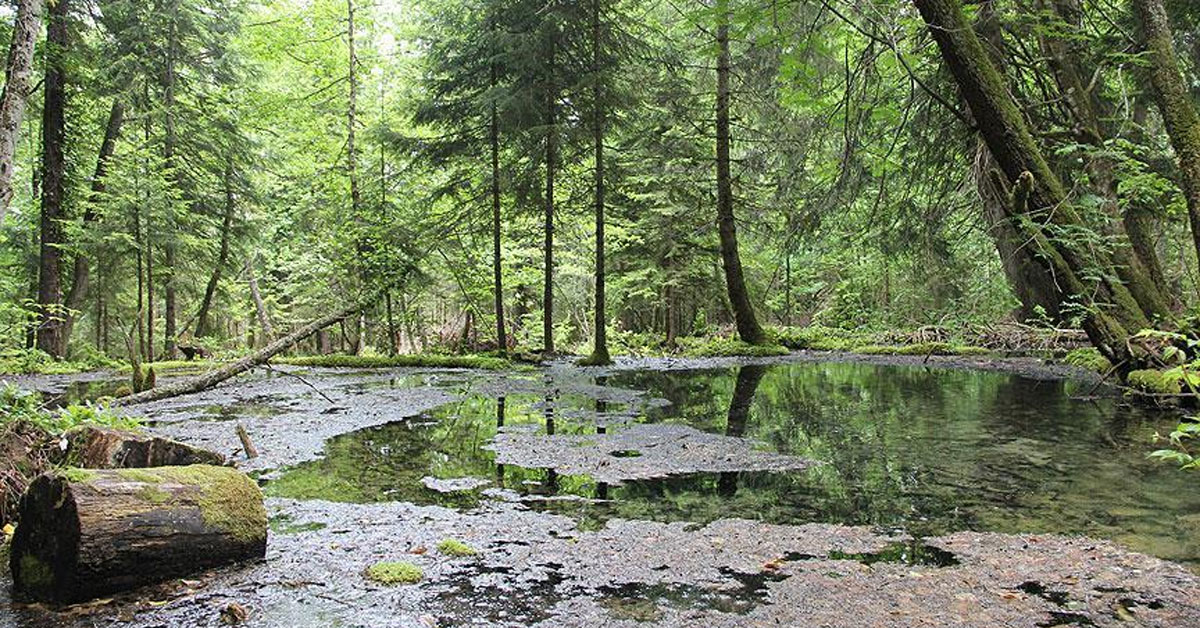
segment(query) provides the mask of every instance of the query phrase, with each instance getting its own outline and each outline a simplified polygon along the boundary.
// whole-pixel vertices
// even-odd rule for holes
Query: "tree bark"
[[[206,288],[197,317],[196,338],[204,337],[211,334],[210,312],[213,299],[224,268],[228,262],[233,218],[236,207],[236,199],[233,186],[234,174],[232,156],[227,160],[224,177],[225,211],[223,217],[218,257],[213,271],[207,284]]]
[[[176,64],[178,53],[178,0],[171,0],[169,7],[169,18],[166,64],[163,81],[164,99],[164,123],[165,127],[164,150],[164,160],[169,178],[177,191],[182,189],[179,168],[176,158],[177,153],[176,104]],[[167,360],[176,358],[177,337],[177,288],[176,283],[177,245],[175,237],[173,233],[166,238],[164,249],[164,354]],[[167,224],[172,227],[175,223],[175,212],[168,212]]]
[[[12,179],[14,170],[16,145],[20,134],[20,126],[25,112],[37,35],[40,30],[43,0],[20,0],[17,6],[6,69],[6,81],[0,99],[0,224],[2,224],[13,195]]]
[[[258,285],[254,265],[254,260],[251,259],[247,261],[248,282],[253,302],[255,306],[256,316],[264,337],[265,342],[270,342],[273,338],[274,334],[273,327]]]
[[[594,349],[592,355],[585,361],[591,365],[607,365],[612,363],[607,344],[607,328],[605,281],[605,184],[604,153],[605,111],[603,99],[601,68],[602,33],[600,0],[591,0],[593,53],[592,58],[592,75],[594,172],[595,260]]]
[[[765,333],[758,322],[746,286],[738,245],[733,204],[732,181],[730,158],[731,142],[730,119],[730,95],[729,0],[716,0],[718,57],[717,65],[716,127],[717,212],[721,254],[728,294],[734,313],[737,330],[742,341],[752,344],[760,344],[766,341]]]
[[[42,128],[43,157],[42,162],[42,202],[40,222],[39,276],[38,299],[40,319],[37,337],[37,348],[60,359],[65,354],[64,327],[62,315],[61,260],[64,238],[62,226],[66,185],[65,137],[66,81],[67,53],[70,43],[68,19],[70,6],[69,0],[58,0],[51,5],[47,36],[48,51],[44,85],[44,102]]]
[[[1161,0],[1134,0],[1134,5],[1146,49],[1150,56],[1149,74],[1156,101],[1177,157],[1181,173],[1181,182],[1187,205],[1194,246],[1200,257],[1200,115],[1185,82],[1179,67],[1167,13]]]
[[[553,317],[553,276],[554,268],[553,253],[554,231],[554,189],[557,154],[557,134],[556,109],[557,91],[555,85],[555,60],[556,34],[552,25],[547,46],[546,77],[546,113],[544,239],[543,334],[543,351],[547,354],[554,354]]]
[[[31,485],[20,503],[20,524],[13,540],[10,560],[15,595],[21,600],[73,604],[134,587],[162,581],[233,562],[264,558],[267,538],[267,517],[260,489],[247,475],[229,467],[197,466],[112,470],[84,470],[39,476]]]
[[[1083,324],[1093,345],[1114,362],[1129,367],[1135,364],[1127,342],[1132,334],[1150,325],[1149,320],[1125,285],[1115,278],[1112,259],[1099,258],[1099,269],[1067,243],[1051,237],[1055,229],[1079,229],[1084,225],[1069,203],[1065,188],[1046,162],[1020,110],[967,20],[957,0],[914,0],[973,114],[979,129],[997,163],[998,175],[1015,187],[1012,216],[1033,246],[1022,248],[1056,277],[1057,299],[1060,304],[1080,300],[1085,307]],[[1043,231],[1042,223],[1050,225],[1051,231]]]
[[[197,464],[222,465],[226,463],[225,457],[215,452],[197,448],[183,443],[141,432],[94,426],[84,426],[67,431],[61,438],[67,444],[63,456],[63,462],[71,466],[93,469],[141,468],[167,466],[181,466]]]
[[[312,321],[287,335],[272,342],[262,349],[248,356],[226,365],[198,376],[155,388],[133,395],[116,399],[112,405],[125,406],[170,398],[181,395],[203,391],[266,362],[279,353],[289,348],[298,342],[329,326],[339,322],[361,310],[365,305],[375,302],[369,299]]]
[[[496,324],[497,349],[501,357],[507,356],[508,346],[504,311],[501,240],[502,236],[500,168],[499,155],[500,144],[499,135],[499,115],[494,93],[498,85],[498,69],[494,60],[489,66],[490,76],[489,85],[492,92],[490,106],[489,134],[491,165],[491,186],[493,257],[492,263],[493,279],[494,305]],[[494,15],[490,27],[492,40],[491,44],[494,57],[498,29]]]
[[[106,186],[107,172],[124,119],[124,106],[120,99],[116,99],[112,104],[91,184],[91,190],[82,220],[85,226],[95,222],[97,218],[96,208],[102,201]],[[82,312],[83,304],[87,299],[90,287],[90,270],[92,260],[81,251],[77,252],[73,261],[70,285],[65,301],[64,326],[62,338],[64,352],[78,317],[75,312]]]

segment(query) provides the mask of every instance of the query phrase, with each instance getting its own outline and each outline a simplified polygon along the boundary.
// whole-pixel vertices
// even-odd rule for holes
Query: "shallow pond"
[[[587,383],[647,392],[615,404],[602,394],[562,393],[548,378],[544,393],[501,391],[476,392],[427,414],[337,437],[328,443],[325,458],[268,475],[268,495],[352,502],[403,501],[470,509],[484,499],[512,499],[578,519],[582,527],[598,527],[611,518],[706,522],[734,516],[776,523],[821,522],[868,525],[922,536],[961,530],[1078,534],[1110,539],[1163,558],[1200,566],[1200,493],[1192,476],[1146,458],[1155,431],[1168,431],[1178,416],[1128,407],[1116,399],[1083,400],[1087,385],[973,371],[839,363],[804,363],[699,371],[629,371]],[[784,454],[823,463],[796,471],[695,473],[612,483],[596,482],[590,475],[496,463],[498,455],[490,449],[498,432],[570,435],[578,447],[590,447],[595,438],[659,426],[687,426],[705,433],[756,440],[755,453]],[[645,454],[635,449],[609,452],[615,463]],[[462,478],[488,480],[459,486],[435,481]]]

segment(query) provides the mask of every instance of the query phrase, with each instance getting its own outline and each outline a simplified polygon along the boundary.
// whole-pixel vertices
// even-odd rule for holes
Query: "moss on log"
[[[29,602],[76,603],[111,593],[182,576],[200,570],[265,556],[268,519],[258,487],[247,475],[227,467],[194,465],[140,469],[82,470],[41,475],[30,486],[20,503],[20,523],[13,540],[10,559],[15,597]]]

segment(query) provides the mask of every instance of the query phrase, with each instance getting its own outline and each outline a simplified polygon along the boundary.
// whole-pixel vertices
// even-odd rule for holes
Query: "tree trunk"
[[[10,562],[15,596],[26,601],[73,603],[239,561],[264,558],[267,538],[267,516],[260,490],[248,476],[232,468],[198,465],[194,466],[114,470],[81,470],[40,476],[31,485],[20,503],[20,524],[12,542]]]
[[[2,224],[13,195],[12,177],[15,164],[16,145],[20,135],[20,127],[25,111],[37,35],[41,28],[41,14],[44,0],[20,0],[17,5],[6,69],[6,81],[0,99],[0,224]]]
[[[546,111],[545,180],[544,237],[543,335],[543,351],[547,354],[554,354],[553,317],[553,282],[554,200],[554,182],[557,154],[556,100],[557,96],[555,85],[555,55],[556,37],[552,29],[547,46]]]
[[[69,0],[58,0],[51,5],[47,34],[48,54],[44,85],[44,101],[42,129],[43,150],[38,299],[40,319],[37,337],[37,348],[60,359],[65,353],[63,319],[62,315],[61,258],[64,239],[62,226],[66,185],[65,136],[66,81],[67,53],[69,49]]]
[[[176,97],[176,72],[175,67],[178,51],[178,0],[173,0],[169,7],[169,22],[166,61],[166,69],[163,80],[165,137],[164,142],[164,162],[167,169],[168,176],[176,190],[181,190],[181,179],[176,158],[178,140],[177,135],[175,115]],[[167,214],[167,226],[172,229],[165,241],[164,252],[164,357],[169,360],[176,357],[177,337],[177,288],[176,284],[177,244],[173,228],[175,224],[175,211]]]
[[[125,406],[165,399],[181,395],[203,391],[266,362],[279,353],[289,348],[298,342],[329,326],[339,322],[362,309],[363,305],[375,302],[369,299],[362,303],[351,306],[317,319],[283,337],[272,342],[262,349],[248,356],[226,365],[198,376],[151,389],[140,393],[115,400],[114,405]]]
[[[734,314],[739,337],[746,343],[759,344],[766,342],[765,334],[758,322],[746,286],[738,246],[733,201],[730,155],[731,134],[730,129],[730,95],[729,0],[716,0],[717,24],[718,61],[717,66],[716,127],[717,212],[721,255],[728,294]]]
[[[501,240],[502,232],[500,172],[499,152],[500,148],[498,107],[493,94],[490,106],[489,137],[490,142],[493,257],[492,261],[494,302],[496,325],[497,349],[501,357],[507,357],[507,337],[504,311]],[[498,67],[493,61],[490,65],[489,87],[494,92],[498,85]],[[495,56],[495,47],[498,34],[496,19],[493,17],[490,24],[493,54]]]
[[[273,327],[257,282],[254,265],[254,259],[249,259],[247,263],[248,282],[253,302],[255,306],[256,316],[264,337],[264,342],[270,342],[274,337]]]
[[[397,337],[397,332],[394,319],[391,289],[385,290],[385,301],[387,322],[388,342],[388,351],[390,356],[394,356],[398,354]]]
[[[1065,189],[1044,158],[1020,111],[973,29],[969,25],[957,0],[914,0],[974,116],[983,137],[998,166],[997,176],[1016,187],[1010,215],[1031,245],[1021,248],[1035,263],[1042,264],[1056,279],[1056,296],[1059,303],[1081,300],[1085,307],[1084,326],[1092,343],[1115,363],[1133,366],[1127,341],[1134,332],[1149,326],[1149,320],[1125,285],[1115,278],[1112,260],[1100,258],[1100,269],[1091,268],[1088,260],[1067,243],[1052,238],[1053,230],[1083,228],[1083,223],[1069,203]],[[1042,222],[1050,223],[1051,231],[1042,231]]]
[[[1179,162],[1182,186],[1187,204],[1189,221],[1197,254],[1200,257],[1200,115],[1180,71],[1168,18],[1162,0],[1134,0],[1133,4],[1138,18],[1145,46],[1150,55],[1149,74],[1159,109]]]
[[[112,104],[91,185],[91,191],[82,221],[86,227],[97,219],[96,208],[102,201],[106,186],[107,172],[124,119],[124,105],[118,98]],[[72,268],[70,286],[65,302],[66,307],[62,342],[64,350],[72,332],[77,317],[76,312],[81,312],[90,288],[90,275],[91,259],[80,251],[75,256]]]
[[[225,210],[222,223],[219,253],[213,272],[207,284],[206,288],[197,317],[196,338],[204,337],[211,334],[210,312],[213,299],[224,268],[228,261],[233,218],[236,206],[233,185],[234,173],[232,156],[227,160],[224,177]]]
[[[604,149],[605,115],[602,86],[601,67],[602,32],[600,0],[591,0],[593,53],[592,60],[593,136],[595,171],[594,169],[595,253],[594,349],[592,355],[585,361],[591,365],[606,365],[612,363],[607,345],[606,330],[607,324],[605,286],[605,190]]]

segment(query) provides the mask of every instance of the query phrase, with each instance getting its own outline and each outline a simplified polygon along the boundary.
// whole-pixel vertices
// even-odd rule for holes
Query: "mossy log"
[[[16,599],[35,602],[76,603],[123,590],[180,577],[201,570],[240,561],[264,557],[267,537],[267,518],[260,489],[247,475],[228,467],[195,465],[191,466],[109,470],[73,470],[42,475],[32,483],[20,502],[20,522],[11,546],[10,562]]]
[[[71,466],[92,469],[136,468],[170,466],[182,466],[199,464],[224,465],[227,460],[220,454],[168,439],[136,431],[94,426],[85,426],[68,431],[64,436],[67,444],[65,462]]]

